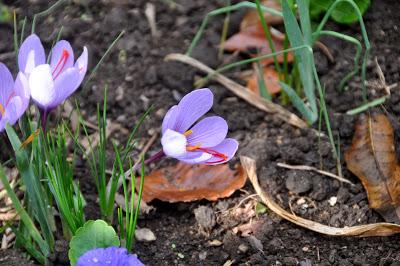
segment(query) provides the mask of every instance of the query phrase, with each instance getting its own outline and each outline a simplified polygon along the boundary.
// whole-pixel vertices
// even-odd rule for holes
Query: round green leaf
[[[91,220],[83,224],[85,225],[77,230],[75,236],[71,240],[69,244],[69,253],[68,253],[71,265],[75,265],[79,257],[89,250],[97,248],[106,248],[112,246],[120,246],[120,242],[118,237],[113,227],[108,225],[105,221],[101,220],[97,220],[95,221]]]

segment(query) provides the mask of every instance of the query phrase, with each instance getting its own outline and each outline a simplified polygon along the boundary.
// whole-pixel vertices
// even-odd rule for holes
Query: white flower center
[[[171,157],[176,158],[183,156],[186,152],[187,139],[186,138],[183,134],[177,132],[170,129],[167,129],[163,135],[161,141],[163,148],[163,150],[166,155]]]

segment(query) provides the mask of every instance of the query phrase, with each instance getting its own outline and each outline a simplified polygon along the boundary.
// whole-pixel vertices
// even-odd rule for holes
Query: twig
[[[331,177],[341,182],[347,183],[353,186],[355,186],[355,184],[348,180],[344,178],[326,171],[320,170],[314,167],[303,165],[290,165],[283,163],[277,163],[277,166],[284,168],[296,170],[313,171],[323,175]]]
[[[149,24],[151,32],[151,34],[153,38],[157,38],[160,37],[160,34],[158,30],[157,31],[156,20],[156,12],[154,4],[150,3],[146,3],[145,10],[144,12]]]
[[[391,223],[377,223],[353,226],[340,228],[328,226],[317,222],[293,215],[274,202],[272,198],[262,189],[259,183],[256,171],[256,165],[255,160],[241,155],[240,159],[243,167],[247,173],[250,180],[256,192],[260,197],[265,205],[272,211],[281,217],[297,225],[322,234],[334,236],[359,236],[363,237],[370,236],[387,236],[400,233],[400,225]]]
[[[257,95],[239,84],[221,74],[217,72],[213,69],[205,65],[199,61],[189,56],[181,54],[170,54],[165,57],[165,61],[178,61],[192,66],[208,74],[212,74],[212,79],[214,79],[218,82],[226,87],[230,91],[246,101],[250,104],[265,112],[270,113],[275,115],[282,120],[294,126],[301,128],[306,128],[307,124],[297,116],[287,110],[281,106],[261,98]]]

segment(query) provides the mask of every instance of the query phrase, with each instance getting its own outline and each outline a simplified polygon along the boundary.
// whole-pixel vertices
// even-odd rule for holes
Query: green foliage
[[[339,23],[346,24],[350,24],[358,21],[358,15],[354,10],[351,4],[346,2],[341,2],[336,6],[331,15],[333,20]],[[326,12],[335,1],[336,0],[311,0],[310,3],[310,13],[313,18],[318,18],[321,14]],[[358,7],[361,13],[364,14],[370,5],[370,0],[352,0]]]
[[[46,245],[40,245],[41,253],[48,255],[49,251],[54,247],[53,225],[54,217],[51,208],[48,208],[49,204],[47,196],[39,175],[36,174],[30,161],[27,151],[22,146],[22,144],[17,134],[11,126],[7,125],[6,128],[6,132],[15,153],[16,163],[19,172],[22,178],[23,183],[26,188],[26,201],[27,209],[32,211],[30,215],[36,219],[40,226],[41,231],[47,243]]]
[[[3,4],[0,0],[0,23],[10,23],[12,20],[12,13],[10,9],[7,5]]]
[[[79,187],[73,180],[74,175],[73,172],[74,169],[68,158],[69,153],[67,148],[65,128],[64,124],[58,127],[56,137],[49,133],[41,139],[41,145],[36,148],[42,148],[44,152],[37,155],[45,158],[45,161],[40,160],[46,164],[43,167],[46,180],[57,205],[59,211],[62,218],[62,223],[64,227],[64,232],[67,239],[69,237],[68,232],[74,234],[79,227],[83,226],[85,221],[83,209],[85,201]]]
[[[142,156],[141,165],[141,173],[139,191],[138,195],[135,200],[135,184],[134,167],[130,166],[131,182],[130,192],[129,194],[125,175],[122,177],[125,205],[125,211],[121,208],[118,209],[118,224],[119,224],[121,240],[124,241],[125,246],[129,253],[131,251],[133,242],[134,240],[137,221],[139,215],[140,205],[143,189],[145,172],[144,165],[144,159]],[[118,164],[122,172],[122,165],[120,159],[118,159]]]
[[[69,244],[69,250],[68,254],[70,261],[71,265],[75,265],[79,257],[88,251],[97,248],[105,248],[113,246],[120,246],[120,241],[113,227],[108,225],[105,221],[101,220],[97,220],[95,221],[91,220],[83,224],[85,225],[77,230],[75,235],[72,239]]]

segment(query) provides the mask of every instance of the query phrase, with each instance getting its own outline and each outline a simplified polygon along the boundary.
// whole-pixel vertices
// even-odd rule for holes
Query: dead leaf
[[[347,166],[361,181],[367,192],[370,207],[380,213],[387,222],[391,222],[400,223],[400,170],[394,145],[394,131],[390,121],[384,114],[374,114],[368,115],[361,115],[355,129],[352,145],[345,155]]]
[[[149,175],[145,177],[142,199],[146,202],[156,199],[169,202],[187,202],[205,199],[212,201],[229,196],[238,189],[242,188],[247,180],[247,176],[241,166],[236,166],[236,170],[231,170],[227,164],[213,166],[203,165],[190,165],[182,163],[177,163],[179,164],[154,171]],[[137,187],[139,187],[140,180],[137,178]]]
[[[240,27],[241,31],[258,25],[261,23],[260,18],[256,9],[250,9],[246,14],[241,22]],[[283,17],[281,16],[275,16],[267,12],[264,12],[264,17],[267,23],[267,25],[278,25],[283,23]],[[262,3],[261,4],[267,7],[280,11],[282,10],[281,5],[279,0],[264,0],[260,2]]]
[[[264,81],[267,88],[267,89],[271,95],[279,93],[281,89],[279,83],[279,75],[277,71],[272,68],[268,67],[266,67],[265,66],[263,76],[264,74]],[[259,79],[258,71],[254,71],[253,75],[248,79],[246,87],[250,90],[259,95],[260,95],[260,89],[258,85],[258,77]]]
[[[261,187],[258,181],[256,170],[256,165],[255,160],[248,157],[242,156],[240,159],[243,167],[247,174],[255,190],[260,197],[263,203],[272,211],[284,219],[285,219],[300,226],[319,233],[334,236],[358,236],[362,237],[373,236],[387,236],[400,233],[400,225],[389,223],[378,223],[362,225],[340,228],[332,227],[297,216],[287,211],[277,204],[273,200]]]
[[[272,53],[271,49],[267,40],[265,34],[261,25],[258,25],[244,31],[241,31],[228,38],[224,45],[224,50],[232,52],[237,51],[250,53],[251,56],[255,57],[260,55],[264,55]],[[280,51],[283,50],[283,45],[284,35],[280,32],[276,30],[271,28],[272,41],[273,41],[276,51]],[[271,57],[262,60],[261,64],[266,66],[272,64],[275,58]],[[277,56],[278,63],[283,63],[284,59],[284,55],[282,54]],[[293,61],[293,55],[290,51],[287,56],[288,63]],[[256,49],[256,52],[251,52],[250,49]]]

